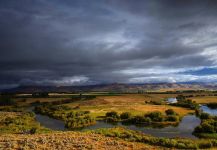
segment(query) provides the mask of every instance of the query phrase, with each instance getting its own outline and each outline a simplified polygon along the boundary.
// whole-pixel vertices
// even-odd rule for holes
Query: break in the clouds
[[[24,84],[57,85],[77,85],[107,83],[119,82],[124,83],[167,82],[217,82],[217,76],[217,2],[212,0],[136,0],[57,0],[0,0],[0,83],[1,87],[9,87]]]

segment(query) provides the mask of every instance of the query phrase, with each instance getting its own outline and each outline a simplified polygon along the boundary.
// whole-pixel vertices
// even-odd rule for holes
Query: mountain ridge
[[[110,84],[100,84],[92,85],[72,86],[57,86],[29,85],[25,85],[19,86],[15,88],[7,89],[2,90],[1,92],[22,93],[46,92],[61,92],[65,93],[82,92],[92,92],[96,91],[103,92],[126,92],[147,91],[165,91],[186,90],[217,90],[217,84],[211,83],[149,83],[133,84],[117,83],[114,83]]]

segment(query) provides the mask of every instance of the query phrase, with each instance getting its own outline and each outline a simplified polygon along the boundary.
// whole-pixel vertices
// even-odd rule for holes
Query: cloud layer
[[[62,1],[58,0],[7,0],[0,0],[0,69],[0,83],[1,87],[7,87],[24,84],[72,85],[94,84],[119,82],[126,83],[165,82],[217,82],[217,77],[215,74],[217,70],[217,2],[210,0],[184,0],[180,1],[172,0],[139,0],[135,1],[131,0],[95,0],[91,1],[85,0],[66,0]]]

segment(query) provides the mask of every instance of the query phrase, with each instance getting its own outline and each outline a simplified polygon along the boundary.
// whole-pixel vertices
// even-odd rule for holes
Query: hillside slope
[[[166,91],[185,90],[215,90],[217,89],[217,85],[216,84],[194,83],[162,83],[132,84],[122,84],[116,83],[114,84],[109,84],[95,85],[75,86],[20,86],[15,88],[4,90],[1,91],[4,92],[12,92],[25,93],[44,92],[77,92],[84,91],[88,92],[95,91],[120,92],[129,92],[148,91]]]
[[[42,134],[26,135],[6,134],[0,136],[0,149],[32,149],[30,150],[39,149],[47,150],[54,149],[59,150],[88,149],[94,149],[99,150],[103,149],[116,150],[129,150],[133,149],[134,150],[159,149],[159,147],[155,147],[139,143],[133,142],[127,142],[116,138],[106,137],[105,136],[91,133],[71,132],[55,132],[53,133]]]

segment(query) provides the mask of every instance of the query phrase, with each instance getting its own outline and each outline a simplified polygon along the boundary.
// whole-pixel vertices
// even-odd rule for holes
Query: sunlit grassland
[[[197,103],[199,103],[203,104],[216,102],[217,104],[217,96],[205,96],[201,97],[194,97],[189,99],[191,99]]]
[[[172,95],[163,95],[163,97],[158,96],[157,98],[154,97],[141,94],[125,94],[127,95],[113,96],[99,96],[96,98],[91,100],[85,101],[77,101],[73,103],[65,104],[66,105],[72,108],[80,107],[79,108],[79,110],[86,111],[90,111],[91,115],[94,117],[100,116],[104,116],[106,112],[113,111],[115,111],[119,113],[126,112],[130,112],[134,115],[142,115],[145,113],[155,111],[159,111],[163,113],[168,109],[172,109],[176,112],[181,116],[183,116],[189,113],[193,113],[194,111],[189,109],[167,105],[157,105],[147,104],[148,101],[153,100],[159,101],[163,100],[167,97],[169,97]]]
[[[18,100],[22,101],[22,99],[25,99],[25,102],[21,102],[20,104],[24,105],[28,105],[35,102],[51,102],[58,101],[66,99],[72,99],[72,103],[64,104],[73,108],[79,107],[79,111],[90,111],[92,117],[104,116],[106,112],[112,111],[116,111],[119,113],[126,112],[130,112],[134,115],[142,115],[145,113],[152,111],[159,111],[164,113],[166,109],[173,109],[181,116],[194,112],[195,111],[185,108],[179,107],[162,104],[163,105],[153,105],[149,103],[150,101],[161,102],[165,102],[166,99],[171,97],[175,97],[180,94],[168,94],[162,93],[158,94],[152,93],[146,94],[148,93],[140,94],[116,94],[118,95],[108,93],[106,92],[92,92],[88,93],[84,93],[81,95],[94,95],[97,97],[96,98],[89,100],[75,100],[74,102],[72,96],[77,95],[75,96],[79,96],[79,94],[67,94],[63,93],[63,94],[54,93],[48,94],[51,96],[44,98],[33,98],[29,97],[25,98],[15,98]],[[194,100],[199,103],[203,100],[204,100],[205,97],[192,97],[189,99],[193,99],[197,98],[201,101]],[[215,97],[211,97],[212,101],[215,101]],[[185,93],[182,95],[189,95],[189,93]]]

